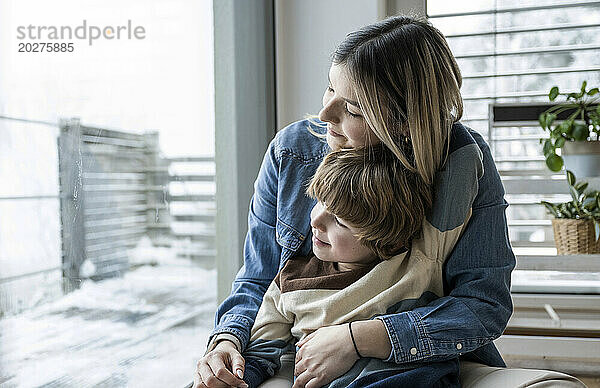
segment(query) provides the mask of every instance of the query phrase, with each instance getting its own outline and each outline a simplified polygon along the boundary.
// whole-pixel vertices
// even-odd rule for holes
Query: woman
[[[326,153],[333,149],[361,147],[383,142],[407,168],[417,172],[435,190],[433,213],[443,215],[437,221],[449,229],[472,206],[470,220],[444,267],[444,296],[420,303],[412,311],[381,316],[376,319],[352,322],[354,338],[361,355],[399,364],[423,363],[411,377],[416,384],[432,386],[431,375],[443,386],[443,373],[436,363],[461,357],[492,366],[506,366],[491,340],[501,336],[511,314],[510,277],[515,261],[507,236],[504,191],[488,147],[481,136],[458,123],[462,115],[461,82],[460,71],[442,34],[427,22],[404,16],[396,16],[364,27],[348,35],[333,54],[329,78],[317,124],[327,127],[325,144],[306,131],[308,121],[300,121],[279,132],[269,147],[257,178],[249,212],[249,228],[245,248],[245,263],[234,281],[232,293],[218,309],[215,329],[211,335],[207,353],[198,363],[194,387],[243,386],[243,360],[239,352],[247,345],[249,333],[266,289],[281,266],[293,255],[309,253],[311,237],[309,211],[315,203],[303,194],[305,185]],[[354,347],[339,339],[349,335],[346,325],[321,327],[297,344],[294,371],[294,387],[321,387],[348,371],[356,360]],[[483,155],[484,176],[479,180],[462,176],[460,169],[461,147],[468,143],[477,144]],[[472,204],[460,202],[465,189],[478,192]]]

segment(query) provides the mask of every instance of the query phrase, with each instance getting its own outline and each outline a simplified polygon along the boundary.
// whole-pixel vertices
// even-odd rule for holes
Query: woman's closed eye
[[[362,115],[361,114],[357,114],[350,112],[348,108],[348,104],[346,103],[344,106],[345,113],[355,118],[362,117]],[[329,85],[327,86],[327,91],[330,93],[335,93],[334,89]]]
[[[349,111],[348,108],[347,104],[344,105],[345,108],[345,112],[351,116],[357,118],[362,116],[359,114],[355,114]]]

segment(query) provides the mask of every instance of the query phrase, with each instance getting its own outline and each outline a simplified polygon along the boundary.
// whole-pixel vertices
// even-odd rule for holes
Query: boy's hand
[[[241,387],[246,388],[249,386],[242,380],[244,371],[245,361],[233,343],[227,340],[223,340],[218,343],[214,349],[199,360],[197,364],[197,369],[194,375],[194,381],[193,388],[211,388],[234,387]],[[231,372],[234,371],[235,375]]]

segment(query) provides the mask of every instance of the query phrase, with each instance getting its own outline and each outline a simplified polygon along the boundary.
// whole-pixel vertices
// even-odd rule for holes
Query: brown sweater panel
[[[318,289],[333,290],[340,290],[345,288],[354,283],[373,269],[379,263],[379,259],[374,261],[365,267],[355,269],[346,271],[341,271],[335,268],[334,263],[320,260],[312,253],[306,257],[295,257],[288,260],[275,278],[275,281],[282,294],[289,292],[300,290],[314,290]]]

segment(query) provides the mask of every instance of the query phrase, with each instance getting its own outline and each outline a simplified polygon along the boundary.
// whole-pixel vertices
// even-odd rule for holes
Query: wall
[[[317,114],[322,106],[322,96],[327,83],[327,76],[330,64],[330,55],[347,34],[365,25],[381,19],[388,15],[403,13],[425,14],[426,4],[425,0],[307,0],[299,1],[275,0],[276,81],[277,109],[277,128],[281,129],[288,124],[303,118],[307,114]]]
[[[288,124],[303,118],[306,113],[317,114],[321,106],[322,96],[327,83],[327,76],[330,64],[330,55],[338,44],[343,40],[347,33],[357,29],[362,26],[376,21],[382,6],[382,1],[364,0],[313,0],[297,1],[275,0],[276,78],[277,110],[277,128],[281,129]]]

